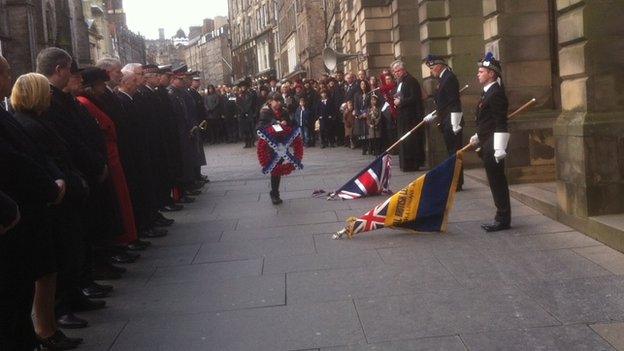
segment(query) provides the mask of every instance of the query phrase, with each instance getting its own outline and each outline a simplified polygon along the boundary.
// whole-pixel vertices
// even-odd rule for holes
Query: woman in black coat
[[[87,182],[74,165],[67,144],[42,116],[49,106],[50,101],[49,84],[47,78],[39,74],[31,73],[19,77],[14,85],[11,97],[11,103],[15,113],[15,118],[29,139],[35,143],[38,150],[54,162],[50,169],[58,168],[67,184],[67,193],[62,202],[55,206],[46,208],[43,218],[44,226],[49,231],[39,238],[39,244],[47,241],[46,248],[54,248],[49,256],[42,258],[36,257],[35,261],[42,260],[39,265],[59,273],[48,272],[37,280],[34,301],[34,313],[35,331],[40,342],[45,346],[53,346],[61,343],[72,344],[80,342],[69,340],[57,330],[54,306],[57,280],[59,295],[63,297],[77,291],[84,261],[84,233],[79,219],[74,215],[79,207],[83,205],[89,190]]]

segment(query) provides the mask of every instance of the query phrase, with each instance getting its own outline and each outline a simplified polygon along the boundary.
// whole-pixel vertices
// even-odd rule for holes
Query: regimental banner
[[[349,237],[359,233],[387,227],[405,228],[422,232],[446,232],[449,211],[452,207],[462,164],[462,153],[458,152],[433,169],[417,179],[385,201],[358,218],[354,217],[348,218],[345,231]]]

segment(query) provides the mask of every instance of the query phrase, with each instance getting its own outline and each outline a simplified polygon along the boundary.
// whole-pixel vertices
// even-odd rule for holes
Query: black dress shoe
[[[84,328],[88,326],[88,322],[85,320],[78,317],[71,313],[69,313],[64,315],[57,318],[57,323],[60,328],[71,329],[79,329]]]
[[[106,305],[106,301],[100,300],[92,300],[81,295],[76,298],[71,302],[71,306],[73,310],[77,312],[90,311],[98,310],[104,308]]]
[[[82,294],[86,297],[89,298],[94,298],[99,299],[108,297],[110,295],[110,291],[98,288],[97,286],[89,286],[81,289]]]
[[[132,242],[131,242],[125,246],[124,247],[125,250],[134,251],[142,251],[144,250],[152,244],[148,241],[138,240],[138,239]]]
[[[157,238],[166,236],[168,233],[167,231],[159,228],[151,228],[141,231],[139,234],[140,237],[147,238]]]
[[[161,208],[160,210],[166,212],[174,212],[182,210],[185,207],[182,205],[177,204],[173,204],[171,205],[167,205]]]
[[[503,223],[496,221],[494,223],[488,224],[482,224],[481,227],[487,232],[494,232],[509,229],[511,224],[507,223]]]
[[[100,284],[99,284],[95,282],[91,282],[87,287],[92,286],[97,287],[97,288],[110,293],[111,292],[115,289],[114,288],[112,285]]]
[[[187,204],[195,202],[195,199],[191,197],[187,196],[182,196],[179,200],[180,204],[181,203]]]
[[[77,342],[78,338],[69,338],[63,334],[60,330],[57,330],[51,337],[44,338],[37,336],[37,340],[42,347],[47,350],[69,350],[77,348],[82,341]]]
[[[136,254],[131,254],[127,253],[123,252],[125,253],[119,253],[111,256],[111,262],[114,263],[124,264],[127,263],[134,263],[141,256],[136,256]]]
[[[157,218],[159,219],[154,220],[153,224],[158,227],[168,227],[175,223],[175,220],[171,219]]]
[[[201,191],[199,190],[188,190],[184,192],[185,195],[196,196],[200,195],[201,193]]]

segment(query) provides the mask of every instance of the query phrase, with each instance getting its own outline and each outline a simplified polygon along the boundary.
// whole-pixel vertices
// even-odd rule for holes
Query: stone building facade
[[[211,84],[213,85],[232,84],[232,71],[230,67],[231,57],[228,41],[229,35],[228,24],[206,33],[201,34],[198,38],[193,39],[185,49],[185,61],[190,70],[201,72],[200,73],[204,86]]]
[[[318,29],[325,27],[325,13],[322,0],[301,1],[297,0],[276,1],[277,17],[275,42],[277,43],[276,62],[277,76],[285,79],[297,77],[314,77],[324,70],[322,55],[325,39],[325,32]]]
[[[103,57],[118,57],[124,62],[145,62],[145,47],[143,38],[127,30],[122,0],[106,0],[102,1],[90,0],[45,0],[41,1],[25,0],[0,0],[0,46],[2,53],[10,62],[16,76],[34,70],[36,65],[36,57],[39,51],[45,47],[54,46],[67,50],[81,66],[89,65]]]
[[[445,56],[462,84],[471,85],[462,97],[466,125],[465,136],[474,133],[474,108],[481,90],[476,81],[476,62],[489,50],[502,62],[504,83],[509,99],[511,112],[532,98],[538,99],[535,106],[510,122],[512,136],[506,168],[511,183],[555,182],[558,201],[553,216],[559,218],[591,235],[597,232],[587,219],[596,216],[624,213],[624,100],[621,92],[624,70],[619,63],[624,56],[624,27],[619,23],[624,14],[624,2],[619,0],[331,0],[325,0],[328,28],[327,45],[345,53],[363,52],[369,56],[363,61],[351,60],[343,64],[347,70],[365,69],[375,75],[397,58],[404,59],[411,73],[423,83],[424,91],[430,94],[436,87],[421,59],[431,53]],[[427,151],[431,165],[439,163],[446,155],[439,131],[429,127],[427,134]],[[599,239],[624,250],[623,238],[607,233]],[[480,164],[473,153],[466,156],[466,165],[471,166]],[[434,108],[429,101],[429,110]]]
[[[114,49],[117,54],[116,56],[123,64],[130,63],[141,63],[143,64],[147,62],[146,51],[146,46],[145,39],[140,35],[135,33],[128,29],[126,21],[126,15],[123,8],[123,0],[106,0],[104,3],[107,9],[107,13],[109,32],[112,39]]]
[[[87,24],[84,19],[81,1],[73,0],[58,1],[50,0],[41,1],[21,0],[0,0],[0,46],[4,57],[11,63],[14,75],[20,75],[24,73],[34,71],[36,64],[36,56],[41,49],[50,46],[56,46],[67,50],[81,64],[86,64],[90,62],[90,55]]]
[[[234,72],[233,76],[235,81],[250,77],[257,79],[267,78],[276,74],[275,54],[276,50],[275,38],[276,34],[275,17],[276,9],[281,0],[228,0],[228,7],[230,23],[232,60],[232,65]]]

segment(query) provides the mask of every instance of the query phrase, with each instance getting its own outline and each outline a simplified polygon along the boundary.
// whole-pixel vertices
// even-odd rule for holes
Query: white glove
[[[498,132],[494,134],[494,144],[493,142],[494,150],[494,157],[497,163],[504,159],[507,155],[506,150],[510,136],[510,134],[506,132]]]
[[[461,123],[463,112],[451,112],[451,121],[452,129],[454,134],[457,134],[462,130]]]
[[[434,111],[424,117],[423,120],[427,123],[429,123],[436,119],[437,117],[436,111]]]
[[[472,144],[477,145],[479,142],[478,134],[475,133],[470,139],[470,144]]]

